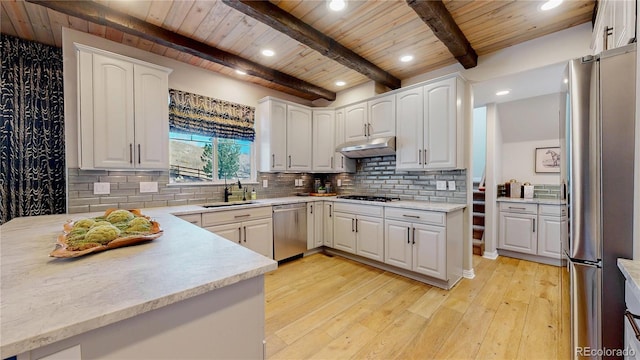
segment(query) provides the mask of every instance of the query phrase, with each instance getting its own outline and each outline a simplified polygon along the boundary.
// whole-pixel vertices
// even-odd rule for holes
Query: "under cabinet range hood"
[[[337,147],[336,151],[341,153],[349,158],[362,158],[378,156],[395,155],[396,147],[396,139],[393,135],[392,137],[383,137],[364,140],[347,142]]]

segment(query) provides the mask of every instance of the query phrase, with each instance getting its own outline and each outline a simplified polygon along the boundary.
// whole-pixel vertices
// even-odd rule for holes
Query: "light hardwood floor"
[[[561,336],[560,325],[560,268],[506,257],[490,260],[474,255],[475,279],[462,279],[452,290],[448,291],[336,256],[315,254],[283,265],[265,276],[267,359],[550,359],[563,359],[569,348],[567,335]]]

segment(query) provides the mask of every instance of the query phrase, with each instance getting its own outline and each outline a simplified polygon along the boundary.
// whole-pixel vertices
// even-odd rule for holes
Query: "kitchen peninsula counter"
[[[75,344],[65,342],[75,337],[82,346],[82,357],[129,357],[134,356],[155,357],[154,351],[153,339],[165,344],[176,357],[199,357],[202,347],[228,342],[228,347],[239,343],[226,339],[237,335],[243,327],[256,328],[255,334],[238,334],[245,339],[256,338],[260,343],[245,347],[261,352],[264,333],[264,274],[277,268],[276,262],[171,215],[173,208],[156,208],[141,211],[160,223],[164,233],[158,239],[138,245],[110,250],[72,259],[60,259],[48,257],[66,220],[97,216],[102,213],[56,215],[16,218],[1,226],[0,258],[1,264],[0,315],[0,359],[31,351],[31,358],[48,355],[36,352],[43,347],[59,344],[61,349]],[[77,337],[119,325],[126,330],[114,328],[111,334],[98,333],[105,349],[91,349],[91,340],[88,346],[82,345],[86,339]],[[247,350],[238,348],[217,353],[223,357],[248,355]],[[190,325],[209,330],[210,334],[188,333]],[[107,339],[117,339],[119,335],[127,344],[108,343]],[[219,334],[215,334],[213,323],[222,328]],[[137,353],[130,348],[144,346]],[[166,336],[172,337],[175,341],[168,342]],[[180,344],[180,338],[189,343]],[[147,336],[144,331],[155,332]],[[138,317],[145,321],[136,323]],[[162,356],[172,356],[170,351]],[[236,312],[219,317],[230,311]]]

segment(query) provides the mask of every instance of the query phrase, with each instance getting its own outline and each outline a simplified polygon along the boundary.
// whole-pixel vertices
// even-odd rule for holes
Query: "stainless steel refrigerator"
[[[617,258],[633,258],[632,231],[633,227],[635,112],[636,44],[570,61],[566,69],[562,99],[567,108],[561,112],[561,179],[564,186],[569,216],[563,247],[568,264],[563,276],[570,278],[568,282],[570,298],[565,303],[571,304],[565,315],[570,317],[572,358],[607,358],[607,349],[623,349],[624,316],[624,279],[617,266]]]

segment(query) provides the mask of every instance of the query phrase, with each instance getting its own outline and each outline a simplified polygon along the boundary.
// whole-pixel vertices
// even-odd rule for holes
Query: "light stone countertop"
[[[629,282],[631,291],[633,292],[636,297],[640,299],[640,261],[621,258],[618,258],[617,262],[618,266],[622,273]]]
[[[535,198],[531,199],[517,198],[504,197],[497,198],[497,202],[502,202],[525,203],[537,204],[552,205],[566,205],[566,201],[559,199],[551,199]]]
[[[49,256],[66,220],[100,215],[102,213],[54,215],[16,218],[1,226],[0,257],[1,282],[0,287],[0,359],[14,355],[82,333],[266,273],[277,268],[276,262],[171,215],[180,210],[188,210],[192,206],[146,209],[141,211],[160,223],[165,233],[157,239],[138,245],[110,250],[73,259],[56,259]]]
[[[180,206],[174,207],[172,213],[176,215],[183,215],[204,213],[229,210],[241,208],[250,208],[288,204],[313,202],[320,201],[328,201],[380,206],[410,209],[443,212],[451,212],[465,208],[467,204],[439,203],[420,201],[405,201],[405,200],[386,202],[382,202],[342,199],[332,196],[320,197],[322,196],[290,196],[292,197],[271,198],[252,200],[254,203],[239,205],[218,207],[216,208],[206,208],[196,205]]]

